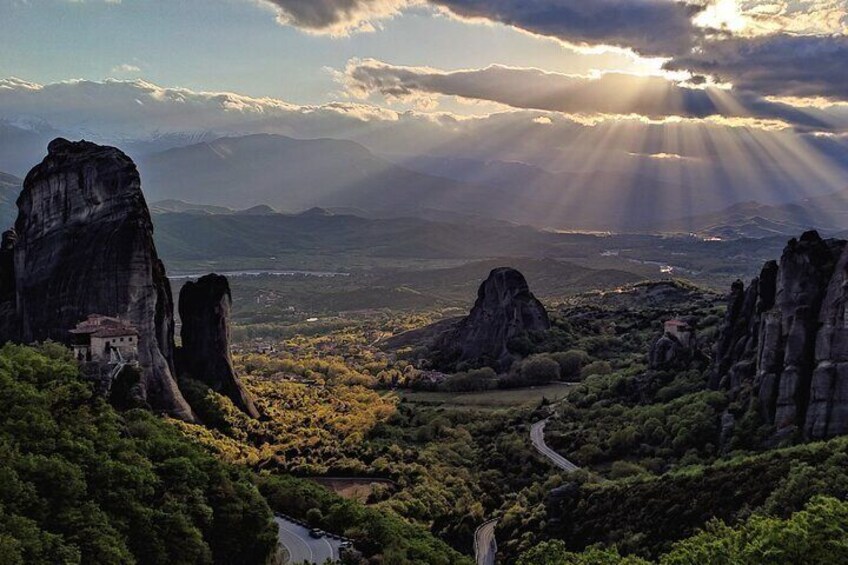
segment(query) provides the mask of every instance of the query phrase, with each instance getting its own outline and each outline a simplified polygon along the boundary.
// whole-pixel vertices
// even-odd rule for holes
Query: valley
[[[0,0],[0,565],[848,565],[848,0]]]
[[[676,563],[726,520],[728,528],[754,527],[760,517],[781,523],[848,494],[844,469],[843,400],[834,384],[842,363],[841,322],[845,243],[809,232],[787,244],[780,238],[705,239],[689,235],[563,233],[494,222],[473,225],[412,218],[379,219],[315,210],[293,216],[259,208],[246,215],[211,206],[157,205],[149,215],[132,161],[117,149],[58,139],[24,183],[15,230],[6,231],[0,259],[0,310],[7,341],[47,343],[0,349],[14,376],[30,363],[51,368],[39,397],[57,386],[80,387],[74,410],[94,398],[103,417],[124,423],[151,417],[193,461],[153,463],[166,483],[182,488],[169,466],[216,465],[235,478],[262,534],[223,546],[210,537],[217,526],[194,514],[185,518],[197,532],[195,549],[222,563],[243,546],[270,563],[335,560],[358,565],[382,563],[598,563]],[[102,246],[101,263],[69,262],[49,249],[79,241]],[[795,361],[774,367],[773,381],[753,377],[753,356]],[[37,550],[37,538],[57,528],[44,523],[22,551],[40,559],[64,548]],[[100,548],[70,538],[82,555],[101,561]],[[139,553],[126,525],[115,526],[129,553]],[[64,319],[44,314],[44,307],[62,299]],[[108,520],[119,520],[107,499],[97,499]],[[39,200],[49,187],[64,192],[65,199]],[[171,546],[148,562],[172,559]],[[747,288],[735,279],[759,274]],[[830,346],[812,348],[819,332]],[[108,301],[115,280],[116,312]],[[800,480],[809,481],[800,495],[793,486]],[[69,465],[85,465],[68,452]],[[22,505],[23,516],[41,519]],[[772,320],[784,315],[789,328]]]

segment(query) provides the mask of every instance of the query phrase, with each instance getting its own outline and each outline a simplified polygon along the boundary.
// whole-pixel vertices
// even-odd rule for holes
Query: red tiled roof
[[[78,335],[89,335],[95,337],[106,337],[137,336],[138,334],[134,326],[118,318],[96,315],[91,315],[84,321],[79,323],[70,333]]]

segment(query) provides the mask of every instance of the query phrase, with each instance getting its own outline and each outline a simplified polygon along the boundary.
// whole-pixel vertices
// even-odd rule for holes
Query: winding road
[[[498,520],[491,520],[481,525],[476,531],[474,543],[475,557],[477,565],[495,565],[497,552],[497,546],[495,536],[495,528]],[[579,467],[549,447],[545,442],[544,431],[549,417],[533,424],[530,431],[530,439],[535,449],[557,467],[568,472],[579,470]]]
[[[317,539],[310,536],[310,529],[278,516],[274,518],[278,528],[278,535],[279,543],[283,545],[289,553],[288,563],[294,563],[299,564],[304,562],[321,565],[328,560],[334,561],[338,560],[341,541],[325,536]]]
[[[543,420],[532,425],[530,435],[532,443],[536,450],[558,468],[569,472],[579,470],[579,467],[559,454],[548,446],[545,442],[544,435],[544,430],[549,418]]]
[[[495,565],[497,552],[497,546],[495,536],[495,528],[497,524],[497,520],[491,520],[478,527],[475,533],[474,548],[476,561],[477,565]]]

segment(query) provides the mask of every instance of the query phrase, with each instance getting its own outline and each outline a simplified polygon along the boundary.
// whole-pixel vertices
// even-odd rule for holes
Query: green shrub
[[[606,361],[595,361],[583,367],[582,374],[583,378],[594,375],[608,375],[612,373],[612,367],[610,363]]]
[[[555,352],[549,356],[560,365],[560,376],[562,380],[570,382],[575,382],[580,380],[582,370],[584,365],[588,363],[589,357],[585,351],[579,350],[571,350],[564,352]]]
[[[520,370],[520,375],[527,385],[532,385],[546,384],[560,379],[560,365],[549,356],[542,354],[537,354],[526,359],[521,363]]]

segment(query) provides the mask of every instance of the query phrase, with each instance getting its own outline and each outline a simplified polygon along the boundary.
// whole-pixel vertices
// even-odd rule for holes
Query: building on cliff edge
[[[81,362],[93,362],[105,364],[114,364],[137,360],[138,346],[138,332],[132,324],[118,318],[92,314],[70,331],[71,335],[71,345],[75,358]]]

